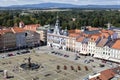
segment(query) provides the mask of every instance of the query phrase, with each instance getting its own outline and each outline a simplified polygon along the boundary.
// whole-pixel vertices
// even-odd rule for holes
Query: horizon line
[[[62,4],[66,4],[79,6],[88,6],[93,5],[100,6],[104,5],[105,6],[112,6],[112,5],[116,6],[120,6],[119,4],[79,4],[81,5],[77,4],[68,3],[56,2],[41,2],[43,3],[38,3],[28,4],[30,3],[26,4],[22,4],[12,5],[5,6],[7,5],[3,6],[0,6],[1,7],[5,7],[18,6],[30,5],[34,5],[47,3],[51,3]]]

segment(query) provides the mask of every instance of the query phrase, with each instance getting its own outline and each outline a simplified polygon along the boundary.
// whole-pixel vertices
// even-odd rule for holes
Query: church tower
[[[22,28],[26,25],[23,24],[25,23],[21,21],[20,23],[19,21],[19,27]]]
[[[60,27],[58,17],[57,15],[57,20],[56,21],[54,30],[53,34],[60,35]]]
[[[67,28],[68,27],[66,27],[63,34],[64,36],[68,36],[69,34]]]
[[[107,26],[108,29],[112,28],[111,27],[111,23],[108,23]]]

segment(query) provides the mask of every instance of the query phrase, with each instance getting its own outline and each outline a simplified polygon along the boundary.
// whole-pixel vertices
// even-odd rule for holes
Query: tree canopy
[[[0,13],[0,26],[2,26],[11,27],[15,25],[13,24],[17,24],[17,26],[19,22],[22,21],[26,24],[34,24],[38,23],[42,25],[49,24],[54,25],[56,20],[57,13],[58,13],[60,22],[60,26],[64,29],[67,27],[69,29],[73,29],[77,28],[80,29],[82,25],[83,26],[88,26],[101,27],[105,27],[108,22],[117,27],[120,27],[120,12],[117,10],[90,10],[86,11],[88,10],[84,10],[74,9],[76,10],[65,11],[61,11],[57,12],[53,11],[47,12],[44,11],[30,12],[30,10],[26,11],[18,10],[11,10],[13,11],[8,10],[4,11],[6,10],[1,10]]]

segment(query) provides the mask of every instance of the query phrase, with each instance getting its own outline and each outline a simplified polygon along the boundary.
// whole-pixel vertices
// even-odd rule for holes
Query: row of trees
[[[17,24],[21,21],[22,21],[26,24],[33,24],[38,23],[42,25],[49,24],[54,25],[56,20],[57,13],[58,13],[61,27],[64,29],[66,26],[68,29],[81,28],[81,26],[88,26],[101,27],[105,27],[105,24],[109,22],[115,26],[119,27],[120,25],[120,13],[119,11],[115,11],[114,9],[114,11],[110,10],[109,11],[105,10],[80,10],[76,9],[76,10],[65,11],[55,12],[41,12],[43,11],[32,12],[28,11],[23,13],[27,13],[28,14],[23,14],[22,15],[23,11],[15,11],[17,10],[9,11],[10,10],[6,11],[0,11],[0,26],[12,27],[13,26],[17,23]]]

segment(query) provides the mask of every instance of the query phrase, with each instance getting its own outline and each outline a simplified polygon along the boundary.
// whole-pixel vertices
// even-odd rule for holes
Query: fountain
[[[41,66],[37,65],[39,64],[31,63],[31,58],[30,57],[26,60],[28,60],[28,63],[24,63],[19,66],[25,70],[34,70],[39,68]]]

